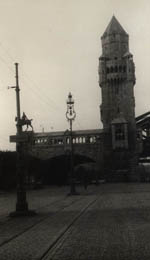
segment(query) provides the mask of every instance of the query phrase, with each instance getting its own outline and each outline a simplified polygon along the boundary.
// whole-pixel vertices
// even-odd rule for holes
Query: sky
[[[0,150],[14,150],[16,145],[9,142],[9,136],[16,134],[15,115],[16,117],[16,94],[14,89],[8,89],[8,86],[15,86],[15,62],[19,62],[19,79],[21,106],[21,113],[25,112],[28,117],[33,119],[33,126],[35,132],[65,131],[69,126],[65,116],[66,110],[66,102],[69,91],[72,93],[75,103],[76,118],[73,124],[73,129],[78,130],[103,128],[100,119],[99,105],[101,104],[101,90],[98,83],[98,59],[102,52],[101,45],[101,37],[112,17],[114,14],[129,36],[129,41],[130,51],[133,55],[136,69],[136,84],[134,89],[136,105],[135,111],[137,115],[141,114],[150,110],[150,1],[146,0],[39,0],[0,0]]]

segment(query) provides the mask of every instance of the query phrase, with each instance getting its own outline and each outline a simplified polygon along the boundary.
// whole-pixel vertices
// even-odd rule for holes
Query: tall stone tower
[[[135,170],[136,164],[136,135],[135,112],[134,86],[135,84],[135,71],[133,59],[133,55],[129,51],[129,37],[128,35],[114,16],[113,16],[110,22],[101,38],[102,44],[102,54],[99,59],[99,84],[101,88],[102,99],[102,103],[100,107],[101,119],[104,131],[104,141],[103,145],[104,153],[104,170],[107,174],[108,179],[115,175],[118,178],[130,178]]]

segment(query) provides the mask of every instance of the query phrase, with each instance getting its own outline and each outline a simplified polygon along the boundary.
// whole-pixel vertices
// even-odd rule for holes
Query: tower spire
[[[128,35],[121,25],[116,18],[114,14],[113,15],[110,22],[107,27],[102,37],[106,37],[107,36],[115,33],[117,34]]]
[[[121,58],[125,53],[129,52],[129,46],[128,41],[129,43],[129,37],[128,35],[123,28],[114,15],[113,16],[106,29],[102,37],[101,38],[102,42],[103,56],[108,57],[108,56],[112,58],[112,57],[116,57]]]

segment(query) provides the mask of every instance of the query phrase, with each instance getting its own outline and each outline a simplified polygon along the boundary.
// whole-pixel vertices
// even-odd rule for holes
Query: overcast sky
[[[150,1],[146,0],[39,0],[0,0],[0,150],[13,150],[15,146],[9,143],[9,136],[16,133],[15,121],[16,111],[16,101],[14,89],[7,89],[7,87],[15,85],[15,62],[19,62],[19,78],[21,93],[21,111],[26,113],[29,118],[33,118],[33,124],[35,132],[45,131],[51,131],[66,130],[69,126],[65,117],[67,96],[70,91],[73,95],[75,102],[75,108],[77,115],[76,119],[73,125],[73,129],[93,129],[102,127],[100,120],[99,106],[101,102],[101,95],[98,83],[98,59],[101,54],[101,42],[100,38],[114,14],[130,37],[130,51],[134,56],[134,60],[136,68],[136,83],[135,88],[136,110],[136,116],[150,110]]]

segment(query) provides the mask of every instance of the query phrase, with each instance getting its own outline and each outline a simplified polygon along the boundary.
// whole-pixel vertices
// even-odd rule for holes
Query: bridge
[[[150,161],[150,111],[147,112],[137,117],[136,118],[136,125],[139,132],[138,133],[138,139],[141,141],[142,145],[142,152],[141,152],[139,161],[142,162],[149,163]]]
[[[31,136],[31,142],[29,142],[28,149],[29,154],[30,154],[35,157],[43,160],[47,160],[58,156],[66,155],[70,153],[71,145],[70,147],[71,141],[70,132],[71,131],[68,130],[64,131],[51,132],[39,133],[33,133]],[[73,131],[72,134],[73,152],[78,155],[81,156],[86,157],[90,159],[94,162],[98,161],[97,160],[97,156],[99,149],[99,144],[102,140],[102,135],[103,131],[99,129],[93,129],[91,130],[83,130]]]
[[[70,153],[71,145],[71,141],[70,130],[65,131],[47,132],[39,133],[35,133],[31,131],[26,131],[22,132],[21,136],[17,137],[17,135],[10,137],[10,142],[22,141],[24,144],[24,148],[26,152],[34,157],[44,160],[48,160],[52,158],[64,155],[68,155]],[[103,130],[99,129],[91,129],[89,130],[78,130],[72,132],[72,137],[73,149],[74,155],[76,155],[87,158],[94,162],[96,162],[98,158],[99,153],[103,136]]]
[[[39,133],[35,133],[32,131],[23,131],[19,137],[15,136],[10,136],[10,142],[14,142],[21,141],[24,143],[24,148],[28,154],[32,155],[33,157],[38,158],[42,160],[48,160],[53,158],[70,154],[71,145],[71,141],[70,130],[65,131],[47,132]],[[73,131],[72,133],[73,151],[75,155],[89,159],[93,162],[99,161],[102,153],[103,153],[102,141],[104,136],[103,135],[103,129],[90,129],[88,130],[81,130]],[[136,122],[137,130],[138,134],[137,135],[138,144],[141,144],[139,155],[139,161],[146,162],[150,161],[150,112],[147,112],[135,118]]]

